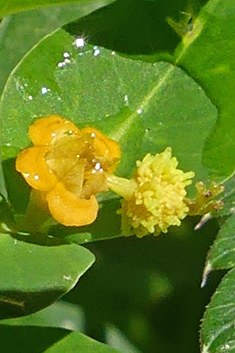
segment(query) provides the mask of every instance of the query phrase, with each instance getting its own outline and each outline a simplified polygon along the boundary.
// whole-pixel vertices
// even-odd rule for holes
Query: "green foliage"
[[[91,265],[94,261],[94,256],[86,249],[77,245],[69,244],[62,245],[48,238],[46,242],[47,246],[43,246],[16,239],[6,234],[1,234],[0,238],[1,248],[1,255],[0,266],[2,270],[0,276],[1,287],[0,292],[0,315],[1,319],[29,314],[41,309],[50,304],[71,290],[81,276]]]
[[[0,89],[1,92],[10,73],[24,55],[42,38],[49,33],[61,26],[73,20],[86,15],[90,12],[94,11],[102,5],[108,4],[107,0],[101,1],[95,1],[89,2],[86,5],[78,3],[60,6],[52,6],[48,8],[40,8],[36,10],[28,10],[17,15],[4,17],[1,24],[0,46],[1,54],[0,58],[1,72]],[[27,6],[31,3],[27,1]]]
[[[208,0],[190,4],[183,0],[174,1],[118,0],[107,6],[111,1],[86,1],[70,4],[66,1],[12,1],[0,4],[0,17],[21,11],[35,9],[3,18],[0,27],[0,60],[1,72],[0,87],[3,91],[0,100],[1,136],[0,205],[0,243],[1,247],[0,270],[0,318],[5,319],[0,326],[0,352],[14,351],[24,341],[21,352],[72,352],[75,348],[81,352],[111,353],[116,351],[75,331],[84,329],[62,325],[58,316],[51,329],[49,322],[50,312],[45,313],[45,327],[40,327],[43,319],[33,313],[51,305],[73,288],[65,299],[82,307],[85,312],[86,333],[100,340],[104,340],[104,331],[120,338],[115,330],[110,330],[110,324],[116,326],[144,352],[162,353],[179,352],[198,352],[197,331],[204,308],[215,287],[215,280],[207,284],[209,272],[226,268],[228,272],[222,280],[203,316],[201,332],[201,351],[205,353],[234,352],[234,249],[234,184],[235,154],[233,153],[235,137],[233,86],[234,78],[234,34],[235,6],[233,0]],[[208,254],[203,279],[204,289],[198,288],[206,253],[217,231],[217,221],[213,220],[196,234],[193,230],[199,219],[187,220],[178,228],[163,237],[139,240],[120,238],[120,217],[116,212],[120,207],[120,200],[112,192],[98,196],[100,207],[98,219],[90,226],[69,228],[49,222],[42,233],[29,234],[20,226],[29,200],[29,188],[15,169],[15,159],[20,151],[29,146],[28,128],[35,119],[55,113],[70,120],[79,127],[94,126],[119,143],[123,154],[116,174],[130,177],[137,160],[147,153],[159,153],[169,145],[184,171],[194,170],[196,176],[194,181],[201,180],[209,185],[212,180],[224,183],[225,191],[222,197],[225,206],[217,215],[220,230]],[[94,256],[86,247],[97,255],[98,262],[76,287],[78,280],[94,261]],[[129,341],[118,348],[125,353],[138,351]],[[112,344],[112,337],[106,334],[106,343]],[[65,4],[45,9],[44,5]],[[193,186],[188,189],[191,196],[195,194]],[[83,40],[85,44],[77,44],[76,38]],[[28,319],[14,318],[29,314]]]
[[[195,33],[190,33],[185,41],[176,52],[177,61],[205,90],[208,96],[219,110],[219,118],[217,123],[210,135],[206,144],[203,156],[203,161],[211,170],[212,175],[217,175],[225,177],[234,173],[234,154],[230,152],[233,149],[235,133],[234,128],[234,112],[235,106],[231,87],[234,81],[234,60],[232,41],[233,43],[233,35],[231,31],[234,19],[234,4],[232,0],[218,1],[209,1],[201,11],[200,15],[194,25],[195,29]],[[219,46],[214,44],[219,42]]]
[[[58,4],[62,4],[71,3],[71,1],[69,0],[41,0],[36,2],[33,0],[30,1],[26,0],[18,0],[20,1],[14,0],[9,0],[11,1],[7,1],[7,3],[2,1],[0,4],[0,16],[1,18],[10,14],[12,14],[20,11],[24,11],[29,9],[36,8]],[[72,2],[80,2],[87,3],[89,8],[92,1],[93,0],[77,0]],[[99,5],[100,6],[104,5],[105,2],[101,0],[102,1],[96,1]],[[112,2],[112,0],[109,0],[105,3]],[[85,5],[83,4],[86,8],[86,3]]]
[[[69,331],[63,329],[55,328],[24,327],[20,326],[11,326],[10,331],[8,327],[2,324],[0,328],[1,338],[0,348],[2,352],[6,353],[10,351],[15,351],[16,347],[15,342],[17,341],[21,343],[20,351],[26,353],[35,352],[60,353],[65,352],[71,353],[77,351],[84,353],[96,352],[99,353],[118,353],[118,351],[96,341],[80,333],[76,332],[69,333]]]

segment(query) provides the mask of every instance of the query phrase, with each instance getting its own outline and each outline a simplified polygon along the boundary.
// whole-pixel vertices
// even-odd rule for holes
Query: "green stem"
[[[30,196],[29,203],[27,208],[25,222],[26,230],[30,232],[38,232],[43,230],[43,226],[50,216],[50,214],[47,205],[46,196],[45,198],[46,194],[45,192],[38,191],[33,189],[30,194]]]
[[[131,199],[137,187],[137,182],[133,179],[127,179],[115,176],[116,175],[109,175],[107,178],[108,185],[111,190],[115,192],[122,197],[127,200]]]

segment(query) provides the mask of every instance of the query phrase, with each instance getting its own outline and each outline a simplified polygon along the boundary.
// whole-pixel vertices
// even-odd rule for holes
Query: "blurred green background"
[[[115,239],[86,245],[96,255],[97,261],[74,289],[63,298],[64,301],[76,305],[71,307],[72,313],[83,312],[76,316],[81,319],[74,329],[83,330],[93,338],[111,343],[119,331],[138,349],[145,353],[189,353],[199,353],[199,325],[205,308],[221,276],[219,273],[212,273],[205,288],[200,288],[202,274],[207,252],[218,230],[217,221],[211,221],[199,231],[192,230],[199,219],[191,219],[185,221],[181,227],[164,236],[154,237],[150,236],[140,240],[134,237]],[[64,24],[67,31],[76,35],[82,35],[87,42],[106,47],[124,54],[141,56],[145,60],[169,59],[180,39],[166,21],[167,16],[179,21],[183,18],[181,11],[186,11],[193,18],[205,1],[190,4],[187,0],[118,0],[109,6],[95,10],[106,1],[59,6],[24,12],[4,18],[0,26],[0,91],[2,91],[9,74],[28,50],[47,34]],[[190,18],[188,24],[183,16],[185,26],[190,25]],[[139,352],[130,347],[129,352]],[[48,312],[47,321],[52,314]],[[76,21],[67,25],[70,21]]]

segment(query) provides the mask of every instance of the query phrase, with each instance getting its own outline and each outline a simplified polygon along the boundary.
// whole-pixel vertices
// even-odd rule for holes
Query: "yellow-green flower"
[[[16,170],[21,173],[25,180],[33,188],[33,197],[30,198],[38,208],[47,208],[51,215],[60,223],[67,226],[83,226],[91,223],[96,219],[98,210],[98,203],[94,194],[108,190],[106,174],[113,172],[120,157],[120,149],[118,144],[114,141],[110,139],[94,128],[89,127],[79,130],[72,122],[55,115],[36,120],[34,124],[30,126],[29,131],[30,138],[34,145],[22,151],[17,158],[16,163]],[[31,204],[27,209],[34,209]]]
[[[139,238],[149,233],[166,233],[169,226],[175,225],[179,226],[181,222],[186,216],[189,209],[184,199],[186,195],[186,186],[190,185],[194,176],[194,172],[190,171],[185,173],[181,170],[177,169],[178,163],[177,159],[172,156],[172,152],[170,146],[163,152],[155,155],[147,154],[142,161],[137,161],[136,165],[137,167],[134,177],[130,180],[125,179],[110,175],[108,178],[108,184],[111,189],[123,197],[120,213],[122,214],[122,229],[123,235],[127,235],[136,234]]]

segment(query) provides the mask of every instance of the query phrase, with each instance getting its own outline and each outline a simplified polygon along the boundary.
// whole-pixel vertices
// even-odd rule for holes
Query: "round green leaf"
[[[55,246],[43,246],[29,243],[18,240],[6,234],[0,234],[0,241],[1,252],[0,263],[0,318],[4,318],[25,315],[41,309],[49,305],[73,288],[79,279],[92,264],[94,261],[94,255],[88,250],[80,246],[73,244],[67,244]]]
[[[35,2],[35,0],[11,0],[9,1],[0,3],[0,18],[1,18],[5,16],[16,12],[23,11],[30,9],[32,9],[45,6],[49,6],[59,4],[64,4],[71,3],[71,0],[42,0]],[[76,0],[72,2],[81,2],[90,4],[92,0],[91,0]],[[100,6],[104,5],[104,2],[101,0],[102,1],[97,0],[93,0],[95,2],[100,3]],[[107,0],[106,3],[111,2],[115,0],[113,0]]]
[[[169,145],[173,147],[173,152],[178,158],[183,168],[195,170],[198,178],[206,177],[207,173],[201,162],[201,153],[206,139],[212,128],[217,116],[217,111],[200,87],[180,69],[166,62],[160,62],[153,64],[130,60],[108,50],[87,44],[83,47],[77,47],[74,37],[62,30],[58,31],[47,37],[27,55],[12,73],[5,88],[2,98],[0,114],[2,122],[3,142],[5,146],[3,151],[4,159],[8,157],[15,157],[19,150],[29,145],[30,141],[27,135],[28,126],[38,117],[54,114],[59,114],[73,121],[80,126],[95,125],[120,143],[123,148],[123,154],[120,172],[125,173],[131,172],[137,158],[142,158],[143,154],[147,152],[157,153]]]
[[[137,159],[141,159],[148,152],[155,154],[164,150],[167,146],[171,146],[174,154],[179,161],[179,167],[187,171],[192,170],[196,171],[196,179],[208,180],[208,171],[202,164],[202,153],[206,139],[211,131],[217,117],[217,111],[200,86],[194,81],[182,70],[167,62],[149,63],[125,58],[112,51],[85,43],[84,38],[80,37],[76,38],[65,31],[61,29],[46,37],[31,51],[23,59],[10,76],[1,99],[0,116],[2,122],[4,170],[7,180],[13,180],[8,185],[10,199],[15,209],[19,209],[19,199],[24,200],[23,187],[15,187],[19,182],[12,163],[8,158],[15,158],[20,150],[28,146],[30,142],[27,131],[30,125],[36,118],[53,114],[61,115],[75,122],[79,127],[94,126],[121,144],[122,156],[117,173],[123,176],[131,175]],[[99,226],[93,225],[84,231],[92,236],[92,240],[120,235],[120,228],[110,233],[110,228],[105,235]],[[118,215],[114,224],[119,224]],[[109,214],[104,212],[107,220]],[[104,205],[104,211],[109,209]]]
[[[85,1],[54,6],[40,8],[26,11],[9,16],[3,19],[1,23],[0,32],[1,41],[0,48],[0,92],[2,92],[6,81],[10,73],[26,53],[43,37],[54,30],[71,21],[84,16],[102,6],[104,6],[111,1],[103,0],[101,1]],[[16,4],[20,4],[17,0]]]

